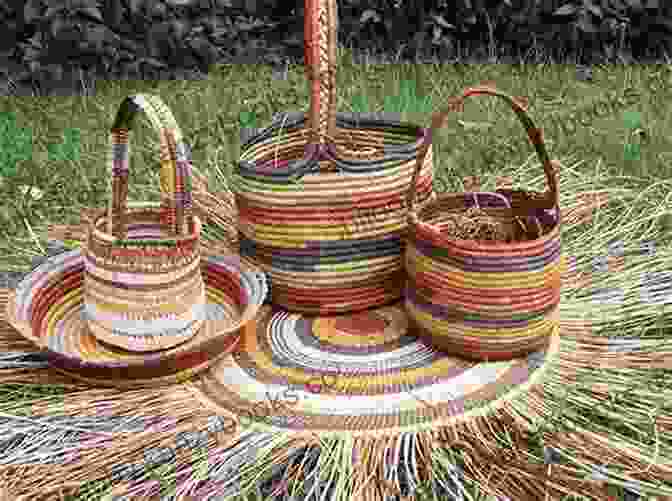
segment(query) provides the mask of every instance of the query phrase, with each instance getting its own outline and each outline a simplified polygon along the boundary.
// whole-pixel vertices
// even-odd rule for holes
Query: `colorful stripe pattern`
[[[466,97],[483,94],[503,98],[512,107],[523,124],[544,168],[549,187],[545,193],[538,193],[500,189],[495,196],[504,198],[505,208],[485,209],[497,214],[498,220],[509,223],[520,217],[537,224],[537,237],[531,240],[513,241],[460,240],[445,235],[437,223],[443,214],[462,211],[472,205],[477,193],[445,194],[424,207],[414,207],[409,216],[409,234],[405,260],[408,277],[405,304],[410,320],[423,338],[434,346],[454,355],[477,360],[506,360],[538,350],[547,344],[550,336],[557,328],[560,297],[561,253],[560,226],[556,171],[546,151],[540,130],[535,127],[521,102],[490,87],[476,87],[466,91],[444,111],[435,115],[432,129],[427,136],[428,142],[450,112],[461,109],[462,102]],[[413,207],[414,194],[409,191],[407,202]],[[420,155],[416,172],[422,159]]]
[[[409,315],[428,340],[445,350],[470,358],[500,360],[522,355],[543,345],[558,323],[557,310],[560,299],[560,283],[561,263],[559,249],[559,233],[557,229],[536,247],[526,250],[511,248],[510,253],[500,252],[481,255],[447,243],[439,248],[431,244],[431,238],[417,230],[413,242],[409,242],[406,252],[406,263],[408,278],[405,303]]]
[[[200,319],[204,321],[204,327],[188,341],[176,347],[156,353],[132,353],[101,342],[92,333],[85,319],[85,257],[80,250],[74,250],[51,257],[22,280],[10,298],[7,312],[10,323],[29,340],[46,350],[51,365],[76,377],[104,385],[125,386],[141,386],[150,383],[174,383],[179,375],[195,374],[238,346],[241,331],[256,315],[268,293],[264,274],[234,256],[204,258],[200,265],[205,282],[206,302]]]
[[[402,303],[352,314],[316,317],[289,313],[280,308],[263,306],[256,328],[245,331],[240,350],[221,360],[196,383],[205,398],[218,407],[241,417],[249,416],[251,421],[260,431],[287,430],[324,433],[361,432],[377,433],[415,431],[462,421],[503,404],[514,394],[544,375],[559,351],[559,338],[556,331],[549,345],[526,357],[497,362],[473,362],[441,352],[418,339],[410,327]]]
[[[177,124],[171,111],[158,96],[146,95],[133,95],[123,101],[115,119],[110,135],[111,150],[110,167],[112,190],[112,219],[117,226],[109,232],[117,235],[124,232],[124,218],[126,211],[130,154],[129,134],[138,112],[143,111],[149,119],[160,138],[161,185],[164,219],[169,234],[176,235],[192,234],[194,230],[192,215],[193,202],[192,198],[191,167],[187,146],[184,142],[181,130]],[[128,245],[138,245],[130,241]]]
[[[84,312],[91,331],[100,341],[134,351],[145,351],[168,348],[185,341],[196,334],[203,325],[203,310],[205,303],[205,293],[201,274],[200,257],[197,241],[188,242],[174,262],[170,261],[173,248],[163,255],[148,255],[143,248],[131,248],[131,255],[120,253],[124,248],[108,241],[106,245],[91,232],[89,238],[90,243],[85,250],[85,307]],[[162,227],[157,213],[153,212],[140,220],[144,223],[153,218],[155,225],[129,226],[126,238],[130,241],[162,236]],[[141,256],[132,255],[140,250]]]
[[[157,96],[135,95],[125,99],[119,108],[111,133],[111,203],[107,214],[93,219],[87,239],[84,278],[85,300],[84,315],[91,331],[100,341],[132,351],[147,351],[170,348],[195,336],[202,329],[206,296],[201,273],[199,239],[201,231],[201,221],[192,214],[191,181],[191,168],[182,134],[171,112]],[[160,138],[161,184],[162,201],[160,209],[150,208],[128,211],[127,204],[130,150],[129,133],[139,111],[145,112]]]
[[[234,179],[240,222],[240,252],[256,262],[270,276],[272,301],[291,311],[314,313],[341,313],[364,309],[398,300],[402,295],[404,238],[407,225],[407,212],[404,201],[424,132],[420,127],[371,118],[362,122],[351,114],[338,113],[339,137],[322,149],[310,150],[305,157],[308,137],[305,127],[305,116],[291,120],[281,117],[242,146],[241,158]],[[415,184],[420,205],[433,198],[433,172],[430,152]],[[378,153],[359,158],[349,157],[341,152],[347,149],[355,153],[377,143],[382,145]],[[320,172],[320,164],[328,162],[337,172]]]
[[[336,0],[306,0],[304,18],[304,47],[310,106],[307,113],[281,115],[267,128],[248,139],[241,147],[241,157],[235,177],[240,220],[240,238],[250,257],[264,269],[270,278],[272,302],[293,311],[312,313],[341,313],[368,308],[398,300],[401,296],[403,240],[407,224],[403,195],[412,185],[421,204],[432,195],[432,175],[431,156],[427,157],[421,175],[409,185],[424,129],[414,125],[356,114],[338,113],[336,88],[338,17]],[[323,249],[331,249],[334,243],[344,244],[338,255],[323,256]],[[301,267],[300,261],[306,261],[302,273],[290,274],[286,267]]]

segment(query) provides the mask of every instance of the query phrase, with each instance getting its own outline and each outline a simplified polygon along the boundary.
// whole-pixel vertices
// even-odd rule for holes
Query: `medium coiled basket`
[[[509,104],[525,128],[543,166],[548,187],[544,193],[499,188],[495,193],[470,192],[441,194],[429,204],[421,208],[414,204],[415,192],[408,190],[409,231],[405,262],[408,276],[405,305],[410,320],[418,335],[436,348],[468,359],[496,361],[518,357],[543,348],[558,325],[558,310],[560,299],[561,241],[556,162],[550,161],[540,130],[536,128],[521,102],[491,87],[480,86],[468,89],[444,110],[434,115],[431,129],[425,139],[424,151],[428,151],[434,134],[443,124],[449,113],[461,109],[465,98],[480,95],[496,96]],[[498,240],[456,238],[449,218],[463,215],[475,207],[492,223],[502,230]],[[418,157],[416,173],[421,169],[423,154]]]
[[[286,114],[243,144],[240,161],[233,178],[240,221],[240,252],[258,264],[269,276],[272,302],[290,311],[314,314],[331,314],[357,311],[399,300],[403,292],[403,254],[407,217],[405,201],[425,132],[422,127],[358,114],[335,113],[336,0],[306,0],[305,35],[306,72],[311,90],[309,114]],[[429,146],[413,185],[417,204],[422,207],[433,195],[432,152]]]

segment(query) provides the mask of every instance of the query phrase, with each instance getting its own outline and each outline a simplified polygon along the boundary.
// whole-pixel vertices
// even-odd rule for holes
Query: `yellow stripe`
[[[406,220],[398,222],[392,221],[386,224],[371,223],[371,221],[361,220],[357,222],[346,222],[334,227],[321,227],[307,224],[301,227],[291,226],[286,226],[279,224],[272,225],[256,224],[250,225],[254,230],[256,238],[273,239],[278,239],[280,235],[287,235],[283,240],[291,241],[304,242],[307,238],[325,240],[338,240],[360,232],[365,231],[373,226],[379,231],[386,230],[390,232],[400,230],[406,227]]]
[[[53,334],[55,330],[55,324],[59,322],[68,311],[70,311],[72,303],[81,301],[81,289],[77,288],[69,292],[60,299],[57,308],[48,311],[47,335]]]
[[[277,236],[268,236],[261,234],[255,234],[252,240],[264,246],[292,249],[300,249],[307,248],[306,241],[338,241],[350,239],[356,239],[365,238],[372,239],[381,236],[390,234],[394,231],[383,227],[383,230],[377,230],[368,234],[358,235],[350,234],[346,235],[342,234],[334,236],[327,236],[320,234],[308,234],[298,238],[284,238]],[[395,231],[402,228],[396,228]]]
[[[557,325],[557,320],[545,318],[538,321],[532,322],[525,327],[521,328],[496,328],[483,330],[479,328],[472,328],[460,323],[459,328],[467,337],[478,337],[494,339],[500,338],[535,337],[541,334],[545,331],[550,331],[553,325]],[[437,319],[419,309],[411,302],[407,300],[406,308],[414,319],[419,323],[433,332],[440,333],[451,334],[455,335],[456,326]]]
[[[424,273],[430,276],[438,276],[457,286],[465,286],[477,289],[497,289],[538,288],[548,286],[559,279],[563,268],[563,263],[557,260],[545,266],[542,270],[533,272],[466,272],[445,264],[439,264],[434,260],[421,256],[408,254],[407,262],[413,276],[416,272]]]
[[[169,159],[161,162],[160,181],[161,185],[161,189],[165,194],[172,195],[174,194],[175,180],[175,174],[174,163]]]
[[[349,388],[366,389],[377,385],[390,384],[413,384],[421,377],[440,376],[453,367],[455,359],[451,358],[443,358],[427,367],[405,370],[395,374],[370,376],[349,376],[339,375],[334,383],[336,387],[345,391]],[[291,382],[295,384],[312,384],[319,385],[323,382],[320,377],[307,374],[299,369],[275,366],[268,354],[258,346],[257,339],[258,334],[253,332],[245,340],[246,352],[249,358],[262,369],[272,374],[286,377]],[[333,378],[328,378],[327,382],[332,382]],[[512,365],[515,361],[505,363]],[[297,319],[300,316],[294,315]]]

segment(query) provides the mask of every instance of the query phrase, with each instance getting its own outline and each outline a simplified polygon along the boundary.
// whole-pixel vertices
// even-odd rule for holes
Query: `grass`
[[[95,95],[86,97],[0,98],[0,112],[15,113],[18,127],[32,129],[33,158],[18,161],[15,175],[3,176],[0,192],[0,269],[26,270],[45,242],[41,235],[47,223],[76,223],[82,206],[106,206],[108,130],[119,104],[128,95],[143,92],[158,93],[172,110],[190,144],[194,165],[209,177],[215,187],[229,177],[239,156],[239,122],[253,114],[258,125],[269,124],[274,113],[307,108],[308,90],[301,67],[289,67],[286,80],[274,79],[271,67],[249,66],[215,66],[208,80],[189,82],[161,82],[139,81],[98,83]],[[544,131],[550,153],[566,166],[560,176],[570,176],[578,192],[599,178],[606,188],[642,189],[642,196],[633,202],[631,219],[655,211],[648,227],[643,224],[633,231],[635,240],[654,234],[658,245],[667,246],[672,220],[669,208],[669,166],[672,153],[672,85],[672,69],[666,65],[608,66],[595,68],[592,81],[577,81],[574,65],[468,65],[422,65],[424,98],[432,105],[422,111],[410,103],[400,118],[427,126],[431,119],[426,109],[438,109],[465,87],[489,80],[507,92],[529,98],[531,114]],[[491,187],[495,175],[506,174],[532,181],[535,189],[542,189],[543,177],[539,165],[530,161],[533,151],[513,113],[491,97],[468,102],[461,117],[451,118],[435,140],[436,190],[462,190],[462,175],[480,175]],[[385,103],[417,74],[409,64],[356,64],[348,51],[339,54],[338,89],[338,110],[353,111],[365,102],[369,111],[389,111]],[[132,136],[132,168],[129,199],[135,200],[158,200],[158,155],[157,136],[143,119]],[[61,143],[67,129],[81,129],[81,148],[78,161],[50,155],[50,145]],[[664,208],[657,202],[665,198]]]

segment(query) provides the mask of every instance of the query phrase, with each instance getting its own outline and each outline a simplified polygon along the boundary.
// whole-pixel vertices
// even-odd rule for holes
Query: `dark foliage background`
[[[211,63],[281,63],[289,59],[298,62],[302,59],[303,1],[273,0],[0,0],[0,21],[5,30],[0,39],[0,94],[69,94],[87,81],[103,78],[187,79],[204,77]],[[556,62],[623,63],[661,61],[672,51],[672,2],[656,0],[339,0],[339,34],[343,43],[356,49],[372,49],[407,60],[437,58],[442,61],[491,62],[516,62],[543,54]]]

